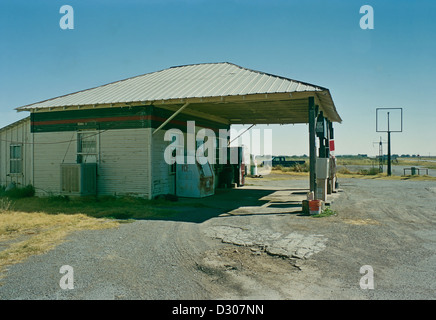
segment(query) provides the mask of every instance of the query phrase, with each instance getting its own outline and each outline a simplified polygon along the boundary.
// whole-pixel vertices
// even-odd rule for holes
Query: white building
[[[205,128],[211,129],[218,134],[219,129],[229,129],[231,124],[266,124],[309,123],[309,105],[312,100],[330,123],[341,121],[328,89],[306,83],[247,69],[228,63],[211,63],[175,67],[123,80],[17,108],[17,110],[30,112],[31,116],[0,129],[0,185],[6,185],[12,182],[22,186],[32,184],[39,195],[66,193],[79,194],[96,193],[100,195],[134,195],[152,198],[159,194],[176,194],[176,167],[164,161],[164,151],[171,142],[164,139],[165,131],[174,128],[180,129],[184,134],[186,144],[187,121],[195,121],[196,131]],[[221,167],[215,165],[214,171],[217,176]]]

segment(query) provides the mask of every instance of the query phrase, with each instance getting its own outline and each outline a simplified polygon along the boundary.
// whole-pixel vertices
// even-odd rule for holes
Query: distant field
[[[426,180],[436,181],[436,177],[433,177],[425,175],[413,175],[399,176],[393,175],[388,177],[386,173],[381,173],[371,174],[359,172],[353,172],[345,170],[340,170],[336,173],[338,178],[347,178],[370,179],[393,180],[405,180],[428,181]],[[284,180],[289,178],[296,179],[304,179],[309,177],[309,172],[299,172],[285,171],[273,169],[271,173],[275,174],[271,178],[267,175],[263,176],[266,178],[272,180]]]
[[[420,158],[398,158],[393,161],[393,165],[413,166],[431,169],[436,169],[436,158],[424,158],[418,159]],[[378,163],[378,159],[372,158],[348,157],[336,157],[337,165],[372,165],[377,166],[379,162]],[[310,160],[306,157],[285,156],[286,160],[304,161],[308,164]],[[257,157],[258,164],[260,163],[267,158],[261,157]],[[386,160],[385,163],[386,166]]]
[[[392,165],[412,166],[421,167],[431,169],[436,169],[436,162],[429,161],[410,158],[398,158],[392,161]],[[338,165],[378,165],[378,159],[362,158],[363,159],[355,158],[344,158],[340,157],[336,160]],[[386,160],[385,163],[386,166]]]
[[[398,159],[398,165],[413,166],[421,167],[431,169],[436,169],[436,160],[428,161],[423,159],[423,160],[402,159],[401,159]]]
[[[338,172],[337,175],[338,178],[349,178],[370,179],[391,180],[404,180],[425,181],[436,181],[436,177],[434,177],[426,175],[411,175],[401,176],[395,175],[389,176],[385,173],[371,175],[369,174],[362,174],[351,172],[353,173],[342,173]]]

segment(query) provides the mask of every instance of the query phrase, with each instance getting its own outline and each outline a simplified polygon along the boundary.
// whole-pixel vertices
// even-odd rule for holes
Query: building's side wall
[[[30,119],[28,118],[14,123],[7,127],[0,130],[0,185],[6,186],[13,182],[20,188],[33,183],[32,172],[32,155],[33,151],[32,136],[30,132]],[[10,145],[20,145],[22,152],[22,173],[11,173],[10,162]]]
[[[152,136],[152,154],[151,161],[153,170],[152,173],[152,180],[153,196],[165,194],[174,194],[176,186],[176,180],[175,172],[171,172],[171,166],[166,162],[164,157],[165,151],[171,143],[170,141],[165,141],[164,137],[167,130],[161,130]],[[186,134],[184,134],[184,138],[186,141]]]
[[[170,142],[164,140],[165,130],[160,130],[153,136],[152,143],[152,156],[151,158],[153,170],[152,180],[153,196],[161,194],[167,194],[171,193],[170,179],[175,179],[174,175],[170,175],[170,165],[165,162],[164,155],[165,150]]]
[[[97,195],[133,195],[150,197],[149,160],[149,147],[150,121],[148,108],[144,107],[125,108],[84,109],[53,112],[39,112],[31,114],[32,124],[31,129],[37,141],[73,140],[70,144],[66,143],[60,143],[52,145],[36,144],[35,161],[35,185],[55,193],[60,193],[60,166],[62,162],[75,164],[78,160],[77,154],[78,134],[89,130],[97,135]]]
[[[221,128],[228,128],[228,125],[216,123],[206,119],[193,117],[183,114],[179,114],[153,136],[152,132],[175,112],[151,106],[138,106],[122,108],[83,109],[48,112],[36,112],[31,114],[31,128],[35,141],[34,166],[35,186],[49,193],[60,193],[60,163],[77,163],[77,133],[90,130],[98,133],[98,162],[97,193],[101,195],[121,195],[126,194],[135,195],[151,198],[157,195],[175,193],[175,176],[170,171],[170,165],[165,162],[164,153],[170,142],[164,140],[165,130],[176,128],[186,133],[188,120],[196,120],[196,131],[200,128],[211,128],[216,131]]]
[[[55,133],[41,133],[33,134],[34,142],[34,185],[36,190],[36,194],[42,196],[46,196],[60,193],[61,165],[63,163],[76,163],[76,152],[77,145],[75,132],[57,132]]]
[[[106,195],[128,194],[137,196],[148,197],[150,191],[148,177],[150,169],[148,162],[148,155],[149,151],[148,144],[148,136],[151,132],[151,128],[143,128],[139,129],[108,130],[100,134],[100,154],[98,168],[98,193]]]
[[[147,197],[149,193],[148,180],[149,167],[147,161],[147,139],[150,129],[129,129],[100,131],[96,132],[98,139],[97,176],[97,194],[102,195],[124,195],[128,194]],[[34,133],[35,145],[34,161],[35,173],[35,185],[39,194],[58,194],[60,190],[60,168],[62,163],[76,163],[77,155],[77,132],[66,132]]]

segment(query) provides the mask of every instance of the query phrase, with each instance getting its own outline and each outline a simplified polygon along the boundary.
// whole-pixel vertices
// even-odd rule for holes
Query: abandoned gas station
[[[186,127],[186,121],[195,121],[195,133],[205,128],[218,132],[221,128],[227,130],[233,125],[284,124],[308,124],[308,138],[310,162],[310,188],[316,199],[322,200],[335,189],[334,161],[330,161],[334,135],[333,124],[342,121],[337,111],[330,92],[327,88],[241,67],[230,63],[206,63],[175,67],[134,77],[17,108],[17,111],[29,111],[31,116],[0,130],[1,140],[0,184],[34,185],[37,193],[56,193],[78,195],[118,195],[125,194],[145,197],[150,199],[163,194],[198,197],[212,195],[221,182],[226,165],[175,165],[166,163],[163,159],[166,147],[171,143],[165,137],[166,130],[177,127],[185,137],[185,142],[190,140]]]

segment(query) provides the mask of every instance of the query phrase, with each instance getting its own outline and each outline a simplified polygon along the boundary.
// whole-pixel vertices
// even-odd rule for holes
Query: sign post
[[[391,147],[391,132],[403,132],[403,108],[376,108],[376,132],[387,132],[388,139],[387,144],[388,142],[387,165],[387,175],[390,176],[392,175]],[[391,126],[391,116],[395,117],[396,125],[393,129]],[[383,123],[381,117],[386,115],[387,119],[387,122]]]

